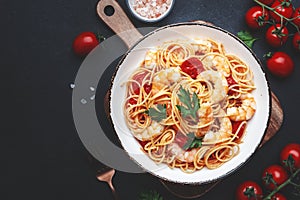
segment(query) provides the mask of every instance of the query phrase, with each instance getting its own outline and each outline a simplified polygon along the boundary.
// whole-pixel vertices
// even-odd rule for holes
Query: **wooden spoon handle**
[[[112,0],[100,0],[97,5],[97,12],[99,16],[115,33],[119,35],[119,36],[129,48],[133,45],[142,37],[143,37],[141,33],[137,30],[129,19],[126,14],[117,2],[118,1]],[[105,8],[109,8],[107,7],[111,7],[114,9],[114,13],[110,16],[106,15],[105,12]]]

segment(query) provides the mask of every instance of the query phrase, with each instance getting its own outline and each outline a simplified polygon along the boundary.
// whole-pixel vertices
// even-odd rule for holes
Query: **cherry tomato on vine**
[[[272,53],[267,54],[267,62],[266,62],[268,70],[273,74],[275,75],[283,78],[289,76],[292,72],[294,68],[294,63],[290,56],[287,54],[283,52],[276,52],[272,54]]]
[[[287,200],[287,198],[283,195],[281,193],[277,193],[271,197],[271,200]]]
[[[298,32],[296,32],[293,37],[292,43],[294,48],[298,50],[299,52],[300,50],[300,33]]]
[[[262,8],[261,6],[253,6],[246,12],[245,19],[246,23],[250,28],[254,29],[258,29],[264,26],[265,25],[267,20],[269,20],[269,14],[267,10]]]
[[[296,8],[294,12],[292,17],[293,19],[293,21],[292,22],[299,27],[300,27],[300,7]]]
[[[295,143],[291,143],[291,144],[286,145],[282,150],[280,154],[280,159],[282,163],[286,166],[286,164],[285,164],[288,159],[289,155],[291,155],[293,159],[294,163],[294,167],[298,169],[299,167],[300,169],[300,144]]]
[[[191,57],[183,62],[180,67],[181,67],[182,71],[188,74],[191,78],[196,79],[196,78],[198,75],[200,73],[205,70],[204,69],[202,62],[197,58]]]
[[[266,37],[266,41],[269,42],[267,43],[274,47],[279,47],[286,43],[286,42],[288,38],[289,31],[288,30],[285,26],[281,26],[281,24],[276,24],[273,26],[271,26],[267,29],[265,37]]]
[[[275,1],[273,0],[260,0],[258,1],[266,5],[273,5],[271,4]]]
[[[236,200],[258,200],[262,199],[262,190],[261,188],[256,182],[252,181],[246,181],[242,183],[238,186],[238,187],[236,191]]]
[[[272,165],[268,167],[267,167],[264,171],[262,175],[263,182],[266,187],[267,188],[273,190],[278,186],[285,182],[288,178],[288,175],[286,171],[282,166],[278,165]],[[275,183],[276,185],[273,184]]]
[[[76,55],[80,56],[84,56],[86,55],[99,44],[99,42],[96,36],[93,32],[82,32],[74,39],[72,48]]]
[[[293,13],[293,6],[290,0],[275,0],[275,1],[271,6],[274,10],[275,11],[283,16],[288,19],[292,17]],[[275,20],[275,22],[280,23],[281,21],[281,17],[274,12],[272,10],[270,13],[271,18]],[[283,21],[285,21],[284,18]]]

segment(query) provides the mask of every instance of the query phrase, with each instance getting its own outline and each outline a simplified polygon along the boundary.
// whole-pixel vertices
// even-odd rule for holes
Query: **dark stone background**
[[[1,123],[1,169],[0,184],[1,198],[6,199],[77,199],[112,199],[110,190],[106,184],[97,181],[87,159],[87,153],[78,136],[73,123],[71,105],[71,98],[72,92],[68,85],[73,82],[82,60],[74,55],[71,48],[72,42],[76,35],[84,31],[91,31],[100,33],[107,37],[114,34],[98,17],[95,10],[97,0],[74,1],[58,0],[47,1],[41,0],[14,1],[0,0],[0,20],[1,34],[0,53],[2,103],[1,112],[3,119]],[[261,174],[263,169],[272,164],[278,163],[280,150],[287,144],[291,142],[300,143],[299,114],[300,91],[298,90],[300,82],[299,55],[291,48],[291,37],[287,44],[279,49],[290,54],[295,61],[295,69],[292,75],[286,79],[278,79],[267,73],[271,88],[281,101],[285,116],[283,125],[277,135],[257,152],[250,161],[237,172],[224,180],[208,193],[200,199],[234,199],[234,193],[238,184],[249,179],[254,180],[261,183]],[[171,14],[159,23],[150,24],[153,26],[161,26],[177,22],[182,22],[201,19],[211,22],[235,34],[239,31],[248,29],[244,22],[244,15],[247,9],[254,4],[251,0],[246,1],[234,0],[221,1],[215,0],[177,0]],[[118,172],[114,178],[114,183],[122,199],[137,199],[139,193],[146,190],[156,190],[163,195],[164,199],[178,199],[168,192],[155,177],[148,174],[129,174]],[[264,30],[251,32],[261,39],[254,44],[254,51],[263,62],[263,54],[273,49],[268,46],[263,38]],[[145,27],[150,25],[135,20],[130,14],[124,2],[119,1],[122,6],[136,27]],[[289,188],[283,192],[291,199]],[[295,0],[295,5],[299,6],[300,2]]]

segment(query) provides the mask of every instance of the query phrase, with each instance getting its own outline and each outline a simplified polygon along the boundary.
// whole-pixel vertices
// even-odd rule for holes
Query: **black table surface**
[[[13,1],[1,0],[0,5],[1,45],[0,50],[1,82],[1,89],[4,93],[1,98],[3,102],[1,112],[5,118],[1,124],[1,175],[0,179],[1,187],[1,198],[6,199],[104,199],[113,199],[109,187],[105,184],[96,180],[94,171],[90,168],[87,158],[88,154],[77,134],[72,117],[72,91],[69,86],[74,80],[77,72],[83,60],[74,55],[71,48],[73,40],[80,32],[87,31],[99,32],[108,38],[114,34],[99,18],[96,13],[97,0],[74,1],[58,0],[47,1],[41,0]],[[263,169],[270,165],[279,163],[279,152],[287,144],[293,142],[300,143],[299,119],[300,83],[299,54],[292,49],[290,37],[286,46],[274,50],[266,44],[263,31],[250,31],[256,36],[260,38],[254,45],[253,50],[264,64],[263,55],[269,51],[280,50],[289,53],[295,62],[295,69],[292,75],[285,79],[279,79],[266,72],[272,91],[278,96],[284,111],[284,122],[278,133],[266,144],[237,172],[226,178],[212,190],[199,199],[234,199],[235,188],[242,182],[251,179],[261,184],[261,174]],[[199,0],[177,0],[171,14],[163,20],[150,26],[161,26],[173,23],[195,20],[203,20],[211,22],[235,34],[241,30],[249,30],[245,25],[244,16],[247,9],[254,5],[254,1],[229,0],[225,1]],[[113,180],[121,199],[138,199],[138,195],[143,191],[156,190],[166,199],[181,199],[174,196],[163,187],[158,179],[146,173],[142,174],[131,174],[118,171]],[[118,1],[136,27],[145,27],[150,25],[136,20],[130,14],[124,1]],[[291,199],[290,191],[286,189],[285,194]],[[300,2],[295,0],[295,5],[299,6]]]

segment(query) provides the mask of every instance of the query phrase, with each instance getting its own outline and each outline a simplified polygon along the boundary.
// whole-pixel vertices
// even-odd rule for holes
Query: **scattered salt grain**
[[[92,101],[95,99],[95,95],[93,95],[90,97],[90,101],[91,99]]]
[[[85,99],[81,99],[81,103],[84,104],[88,103],[87,102]]]
[[[75,84],[73,83],[71,83],[70,86],[71,89],[74,89],[75,88]]]
[[[92,91],[95,91],[95,88],[94,87],[90,87],[91,92]]]

